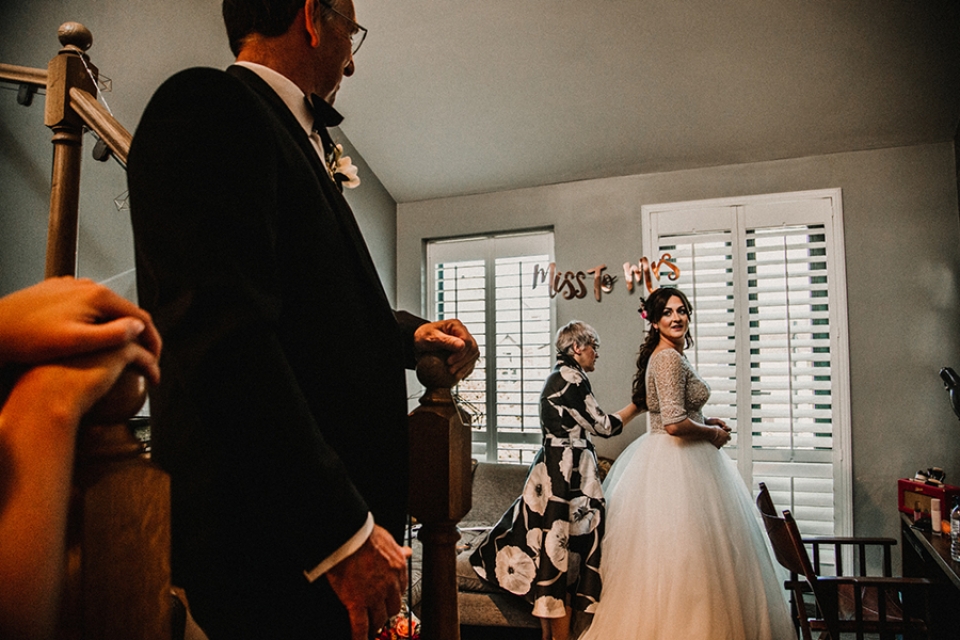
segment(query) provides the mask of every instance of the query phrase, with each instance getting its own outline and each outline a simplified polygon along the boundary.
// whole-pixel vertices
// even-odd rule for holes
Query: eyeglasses
[[[320,4],[350,23],[353,29],[349,35],[352,45],[352,56],[356,54],[366,37],[368,30],[357,23],[357,22],[340,12],[331,5],[328,0],[318,0]]]

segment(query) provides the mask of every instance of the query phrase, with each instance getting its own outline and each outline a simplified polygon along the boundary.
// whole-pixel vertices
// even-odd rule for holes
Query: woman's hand
[[[112,386],[127,366],[131,365],[159,376],[156,355],[136,341],[130,341],[119,347],[37,365],[26,370],[16,381],[0,410],[0,458],[3,462],[0,477],[0,572],[4,582],[4,596],[0,598],[0,637],[53,637],[59,593],[57,586],[62,579],[65,533],[77,432],[81,419]]]
[[[715,428],[715,432],[710,441],[719,449],[730,441],[732,437],[731,432],[731,428],[727,426],[725,422],[718,418],[705,418],[704,423]]]
[[[705,419],[704,422],[707,425],[720,427],[728,432],[732,431],[723,420],[719,418],[710,417]]]
[[[616,413],[620,418],[624,425],[628,424],[631,420],[642,412],[636,405],[636,404],[632,402]]]
[[[159,367],[156,355],[135,341],[120,347],[65,359],[35,366],[24,372],[14,385],[7,402],[7,407],[17,407],[21,399],[27,404],[26,408],[34,415],[48,415],[51,424],[65,423],[75,429],[81,418],[113,385],[127,366],[131,364],[152,380],[159,382]]]
[[[14,363],[30,365],[123,346],[135,339],[156,358],[160,353],[161,339],[148,313],[109,289],[88,279],[77,279],[68,276],[48,279],[30,287],[0,298],[0,365]],[[156,383],[154,368],[147,366],[144,371]]]
[[[716,428],[716,431],[710,441],[719,449],[730,441],[732,437],[731,432],[731,428],[720,418],[711,417],[704,420],[704,424]]]

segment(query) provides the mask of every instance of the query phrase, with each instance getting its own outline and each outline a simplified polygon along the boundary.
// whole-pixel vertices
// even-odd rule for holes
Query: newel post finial
[[[71,103],[71,90],[76,87],[96,96],[97,69],[89,60],[85,52],[92,44],[92,35],[86,27],[75,22],[67,22],[60,26],[57,36],[63,46],[48,64],[44,122],[53,132],[54,157],[52,171],[50,210],[45,277],[76,275],[79,195],[83,120],[73,109]]]
[[[420,404],[425,406],[453,404],[450,389],[457,384],[457,379],[449,370],[446,362],[449,352],[439,351],[435,352],[427,352],[420,355],[417,362],[416,374],[419,381],[425,388],[425,392],[420,400]]]
[[[92,44],[92,34],[83,24],[76,22],[71,21],[61,24],[58,30],[58,38],[61,44],[65,47],[73,47],[82,52],[88,51]]]

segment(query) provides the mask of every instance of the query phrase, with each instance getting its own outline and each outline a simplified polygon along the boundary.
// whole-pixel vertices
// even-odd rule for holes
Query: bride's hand
[[[704,423],[711,426],[716,426],[721,428],[729,433],[732,429],[721,419],[712,417],[704,419]]]
[[[731,431],[724,423],[723,426],[714,424],[716,428],[713,436],[711,439],[711,443],[719,449],[721,448],[731,440]]]

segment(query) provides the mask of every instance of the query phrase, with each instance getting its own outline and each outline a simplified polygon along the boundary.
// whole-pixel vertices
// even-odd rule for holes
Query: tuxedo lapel
[[[313,168],[320,178],[329,176],[316,149],[296,118],[284,102],[268,84],[254,72],[242,66],[234,65],[227,68],[226,72],[241,80],[266,102],[269,109],[284,125],[304,153]]]
[[[350,240],[356,256],[358,264],[368,279],[371,290],[376,291],[384,303],[389,304],[378,273],[353,213],[303,128],[288,107],[272,88],[254,72],[242,66],[232,65],[226,71],[241,80],[265,101],[268,108],[284,125],[304,153],[317,175],[319,186],[330,208],[345,236]]]

